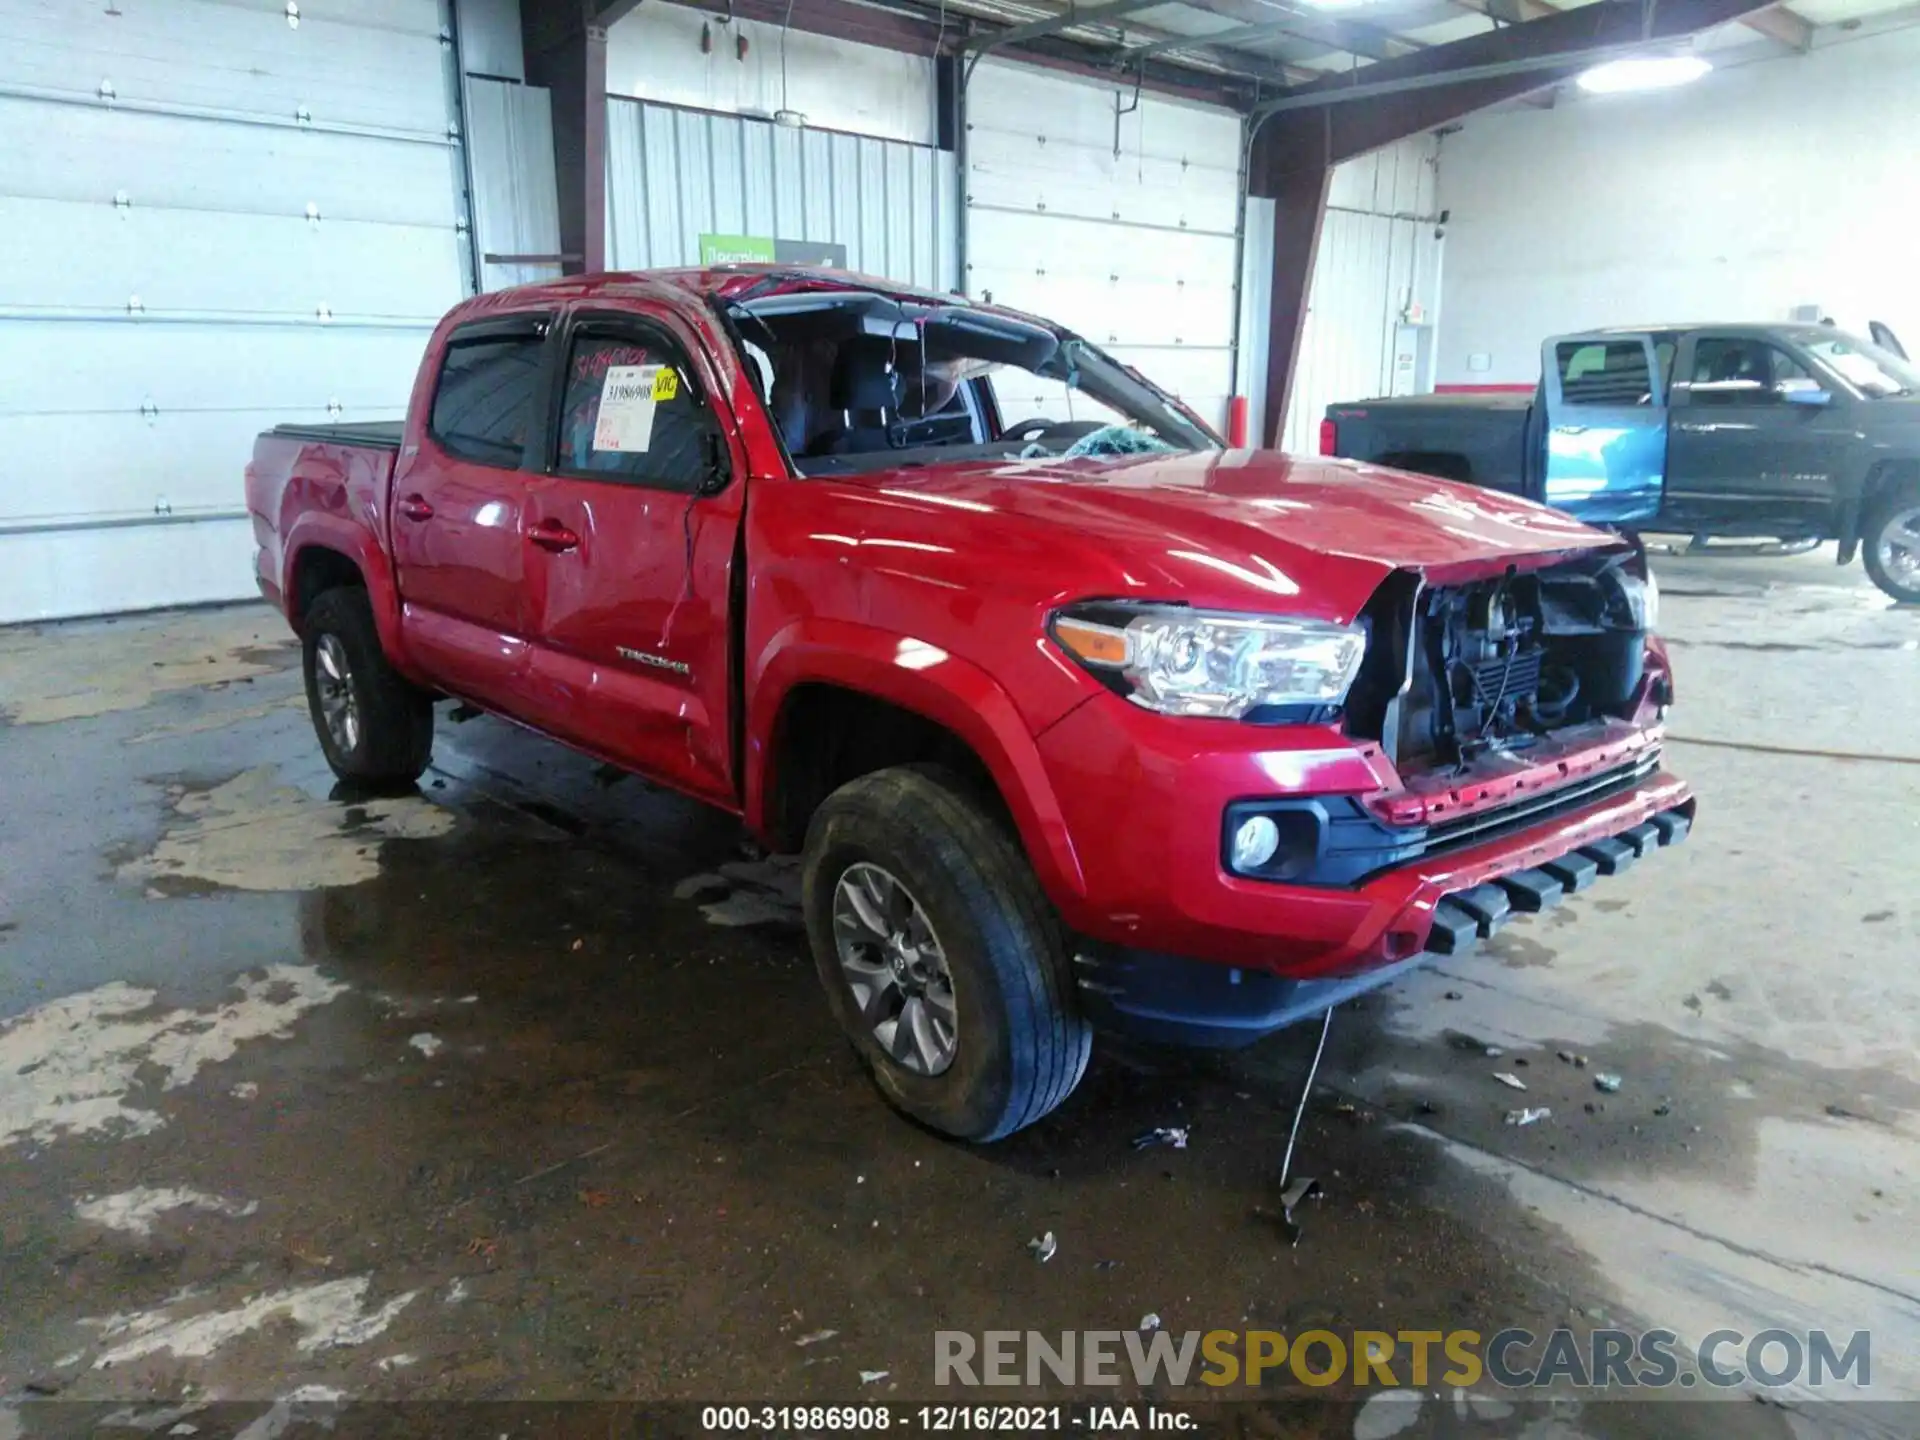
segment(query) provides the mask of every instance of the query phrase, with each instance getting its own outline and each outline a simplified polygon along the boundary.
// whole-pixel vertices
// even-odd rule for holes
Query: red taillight
[[[1333,456],[1337,455],[1338,429],[1336,422],[1331,419],[1324,419],[1320,422],[1319,433],[1319,453],[1326,456]]]

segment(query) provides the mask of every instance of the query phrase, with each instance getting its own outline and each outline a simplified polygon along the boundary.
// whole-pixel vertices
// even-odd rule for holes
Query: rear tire
[[[1018,845],[950,772],[934,766],[904,766],[876,772],[847,783],[824,801],[810,823],[804,856],[802,898],[810,946],[832,1009],[887,1101],[914,1120],[958,1139],[988,1143],[1032,1124],[1063,1103],[1083,1075],[1091,1051],[1091,1030],[1074,1005],[1071,967],[1061,926]],[[937,995],[953,1022],[931,1065],[925,1047],[917,1055],[905,1034],[914,992],[914,965],[898,972],[903,989],[885,990],[886,945],[850,921],[843,886],[863,883],[904,897],[890,929],[909,938],[905,955],[937,954],[942,975],[917,993]],[[865,967],[884,978],[855,996],[855,978]]]
[[[329,766],[341,780],[374,785],[411,784],[425,770],[431,753],[434,719],[429,696],[399,675],[386,660],[366,590],[345,586],[323,592],[310,604],[303,623],[303,667],[311,719]]]
[[[1920,485],[1910,482],[1894,486],[1877,499],[1862,530],[1863,562],[1868,575],[1881,590],[1903,604],[1920,604]]]

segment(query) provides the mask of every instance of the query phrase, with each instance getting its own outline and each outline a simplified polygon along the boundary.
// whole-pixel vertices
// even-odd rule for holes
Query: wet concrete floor
[[[1188,1329],[1669,1327],[1691,1341],[1716,1328],[1872,1331],[1872,1398],[1920,1399],[1920,1144],[1920,902],[1920,618],[1813,555],[1794,560],[1672,559],[1660,565],[1681,692],[1669,762],[1698,783],[1703,814],[1694,839],[1480,951],[1338,1012],[1296,1167],[1321,1179],[1295,1247],[1275,1224],[1275,1178],[1312,1032],[1217,1057],[1102,1043],[1081,1091],[1045,1124],[987,1150],[944,1144],[884,1108],[832,1028],[794,920],[791,866],[752,858],[731,821],[486,718],[441,714],[434,767],[417,795],[368,799],[336,788],[308,728],[291,638],[264,608],[243,607],[0,632],[0,1435],[35,1415],[18,1400],[401,1399],[930,1400],[935,1330]],[[1473,1412],[1474,1434],[1805,1434],[1806,1394],[1781,1409],[1746,1400],[1641,1411],[1577,1396],[1548,1416]],[[1392,1433],[1366,1412],[1293,1407],[1250,1433]],[[1155,1125],[1190,1126],[1187,1148],[1132,1148]],[[1524,1129],[1502,1122],[1520,1104],[1552,1109]],[[1051,1230],[1059,1252],[1041,1265],[1026,1242]]]

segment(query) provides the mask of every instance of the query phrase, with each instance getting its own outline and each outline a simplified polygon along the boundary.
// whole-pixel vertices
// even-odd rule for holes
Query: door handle
[[[415,521],[424,521],[432,518],[434,512],[433,507],[418,494],[411,494],[402,499],[396,507],[403,518]]]
[[[556,520],[549,519],[541,522],[528,531],[528,538],[535,544],[548,551],[557,553],[576,549],[580,543],[579,535]]]

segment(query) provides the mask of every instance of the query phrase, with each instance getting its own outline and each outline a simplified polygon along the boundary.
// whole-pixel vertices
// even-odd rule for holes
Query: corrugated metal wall
[[[1436,237],[1438,143],[1432,137],[1418,137],[1340,166],[1335,172],[1317,254],[1307,316],[1281,448],[1309,454],[1318,448],[1318,424],[1328,404],[1383,395],[1394,391],[1395,336],[1410,301],[1423,306],[1426,324],[1438,325],[1442,241]]]
[[[763,236],[844,244],[851,269],[895,280],[948,290],[954,287],[953,156],[925,146],[819,130],[785,128],[764,121],[610,96],[608,104],[609,146],[608,252],[611,265],[623,269],[697,264],[702,233]]]
[[[549,91],[505,80],[469,75],[466,84],[466,116],[473,182],[472,206],[481,266],[481,288],[488,291],[560,277],[561,264],[513,263],[488,257],[515,255],[557,255],[560,248]]]

